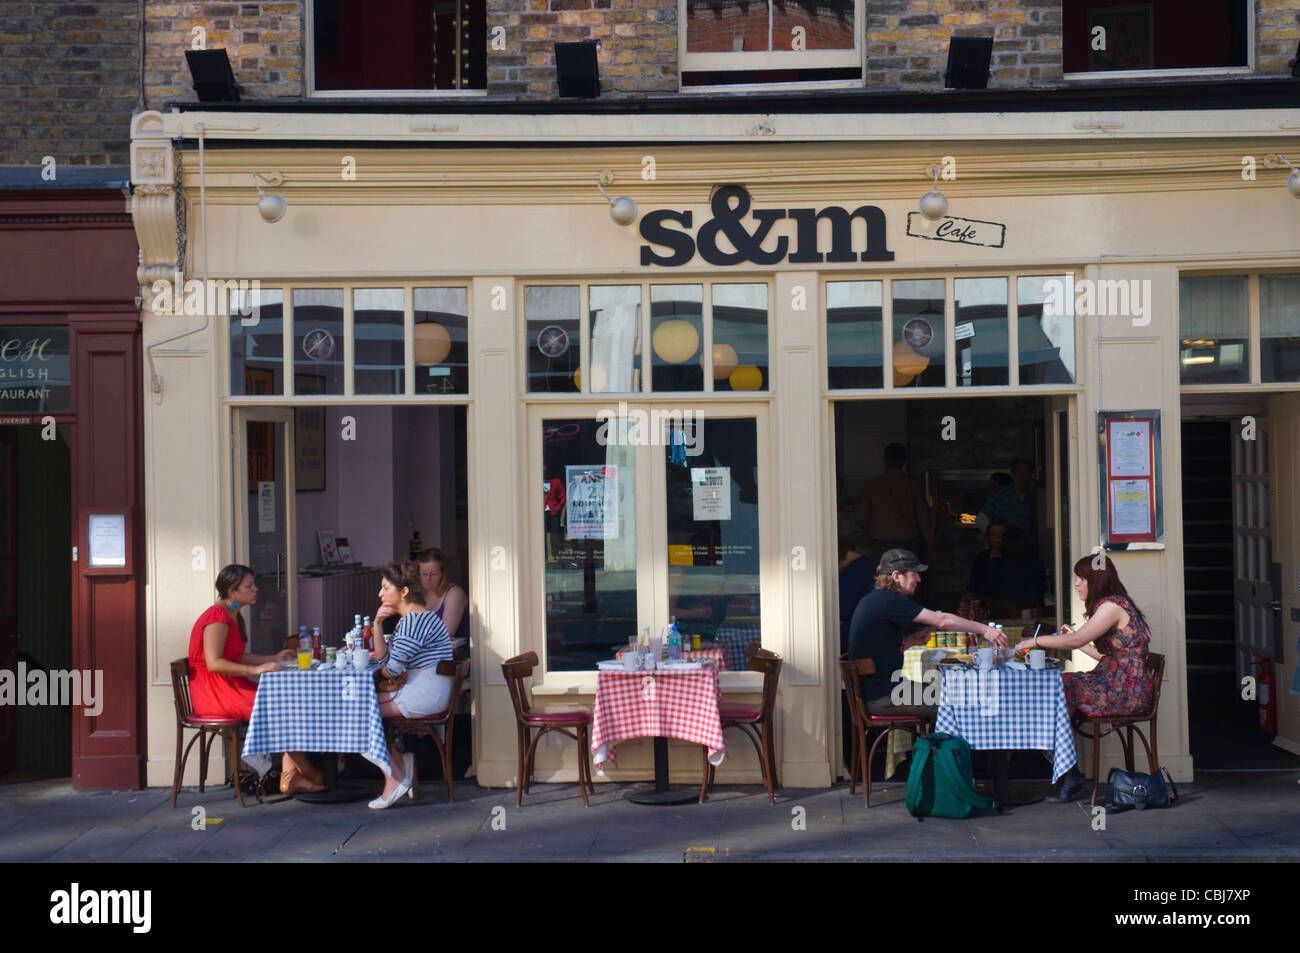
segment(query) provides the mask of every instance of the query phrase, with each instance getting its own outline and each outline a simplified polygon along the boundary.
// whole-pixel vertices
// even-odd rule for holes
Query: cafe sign
[[[0,414],[45,413],[68,413],[72,412],[70,374],[70,335],[68,326],[0,327]]]
[[[911,212],[907,219],[907,236],[968,245],[1003,248],[1005,239],[1005,224],[951,217],[944,217],[936,221],[929,220],[919,212]]]
[[[697,253],[709,265],[726,266],[748,263],[765,266],[787,261],[792,264],[843,263],[862,261],[894,261],[894,253],[887,248],[886,217],[881,207],[863,204],[851,212],[842,207],[775,209],[751,209],[751,198],[744,186],[730,185],[718,188],[710,201],[712,217],[701,224],[694,235],[689,231],[693,226],[693,212],[666,209],[649,212],[640,219],[640,235],[647,243],[640,248],[640,265],[680,266],[689,263]],[[866,247],[859,255],[852,247],[853,222],[857,218],[866,225]],[[769,242],[775,224],[784,219],[794,220],[794,236],[780,235]],[[818,226],[824,220],[830,223],[830,248],[824,251],[818,245]]]

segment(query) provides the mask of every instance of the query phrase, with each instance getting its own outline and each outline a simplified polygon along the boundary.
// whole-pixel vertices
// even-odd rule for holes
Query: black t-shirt
[[[891,675],[903,668],[903,654],[900,647],[902,639],[923,607],[907,596],[891,589],[878,589],[872,591],[859,602],[850,621],[848,654],[850,659],[873,658],[876,669],[876,674],[862,676],[861,689],[864,702],[888,696],[892,688]]]

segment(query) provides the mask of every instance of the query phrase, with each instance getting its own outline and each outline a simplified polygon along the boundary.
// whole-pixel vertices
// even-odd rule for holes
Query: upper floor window
[[[860,40],[863,0],[679,0],[679,15],[685,24],[685,46],[681,59],[682,87],[787,83],[862,79]]]
[[[312,92],[317,94],[342,93],[394,93],[486,89],[486,0],[387,0],[380,16],[375,5],[358,0],[312,0],[309,9]]]
[[[1063,72],[1070,74],[1248,68],[1251,7],[1250,0],[1157,0],[1136,4],[1128,0],[1063,0]]]

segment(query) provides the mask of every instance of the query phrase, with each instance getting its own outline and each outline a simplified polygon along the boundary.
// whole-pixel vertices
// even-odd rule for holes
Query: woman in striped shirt
[[[393,678],[406,674],[406,682],[395,693],[381,692],[378,696],[381,716],[414,718],[442,711],[448,705],[452,677],[436,674],[437,662],[453,658],[449,635],[441,619],[425,606],[426,594],[420,579],[419,566],[413,562],[393,563],[383,569],[380,593],[381,607],[375,612],[373,627],[376,654],[384,677]],[[368,804],[373,809],[384,809],[411,789],[414,773],[413,754],[401,754],[393,745],[389,753],[392,772],[387,775],[382,795]],[[400,617],[393,635],[384,637],[382,620],[395,615]]]

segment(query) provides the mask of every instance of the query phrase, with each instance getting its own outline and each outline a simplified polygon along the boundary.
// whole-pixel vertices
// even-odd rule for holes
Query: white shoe
[[[393,794],[387,799],[381,797],[371,800],[368,805],[370,809],[379,810],[385,809],[393,803],[401,798],[404,794],[408,794],[411,786],[411,776],[408,774],[399,784]]]

